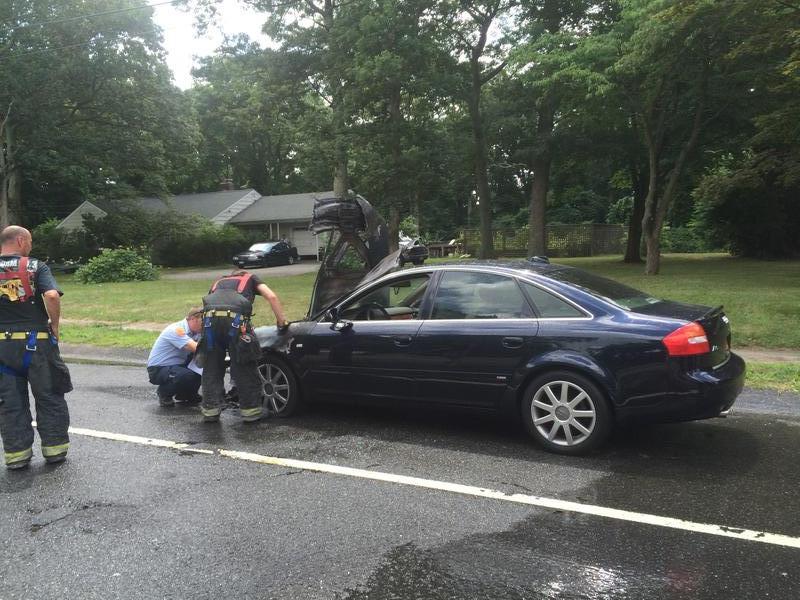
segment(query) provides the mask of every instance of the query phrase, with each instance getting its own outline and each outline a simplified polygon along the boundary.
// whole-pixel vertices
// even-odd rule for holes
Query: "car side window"
[[[541,318],[565,318],[584,317],[586,315],[565,301],[537,286],[526,282],[522,282],[523,287],[533,302]]]
[[[418,318],[419,310],[430,278],[430,274],[419,274],[412,277],[394,279],[352,300],[342,307],[339,314],[341,318],[355,321],[370,320],[405,320]]]
[[[534,317],[533,311],[514,278],[487,273],[462,271],[447,271],[443,275],[436,294],[431,318],[440,320],[447,319],[517,319]]]

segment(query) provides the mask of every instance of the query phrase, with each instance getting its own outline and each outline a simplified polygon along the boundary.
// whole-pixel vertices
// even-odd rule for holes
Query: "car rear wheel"
[[[579,455],[587,453],[601,445],[610,435],[612,423],[612,415],[606,399],[596,385],[583,376],[567,371],[555,371],[537,377],[526,389],[522,404],[522,415],[526,428],[535,441],[547,450],[558,454]]]
[[[258,369],[262,379],[264,394],[263,407],[271,415],[281,418],[291,416],[299,410],[301,404],[300,387],[294,374],[285,362],[278,357],[267,355],[261,358]]]

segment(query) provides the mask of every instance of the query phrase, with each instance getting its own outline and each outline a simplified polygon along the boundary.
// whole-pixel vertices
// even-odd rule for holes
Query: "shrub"
[[[694,228],[683,226],[678,227],[665,227],[662,232],[661,237],[661,249],[663,252],[682,253],[694,253],[706,251],[706,245],[704,240],[698,237]]]
[[[37,257],[51,262],[80,261],[95,255],[96,251],[85,231],[75,231],[71,232],[56,228],[60,221],[56,219],[51,219],[39,225],[32,230],[33,244],[33,254]]]
[[[201,217],[183,217],[182,222],[174,227],[170,232],[153,241],[152,260],[157,264],[168,266],[184,266],[217,264],[230,262],[232,256],[250,246],[250,235],[230,225],[218,226]]]
[[[736,255],[764,259],[789,258],[800,256],[800,213],[797,209],[797,190],[800,185],[800,155],[778,148],[758,154],[747,154],[739,161],[731,158],[706,174],[695,192],[695,222],[710,238],[713,245],[725,247]]]
[[[95,283],[146,280],[154,280],[158,278],[158,271],[149,261],[134,250],[129,248],[119,248],[117,249],[103,249],[99,255],[93,258],[84,266],[77,271],[75,276],[77,280],[83,283]]]

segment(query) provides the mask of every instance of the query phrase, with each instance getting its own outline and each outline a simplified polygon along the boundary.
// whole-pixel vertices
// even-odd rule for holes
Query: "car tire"
[[[425,259],[416,259],[411,262],[416,266],[420,266],[423,264],[424,260]]]
[[[521,415],[527,431],[538,444],[550,452],[568,455],[583,455],[597,448],[607,440],[612,428],[612,413],[606,397],[594,383],[585,377],[569,371],[552,371],[536,377],[526,388],[521,405]]]
[[[293,265],[295,261],[295,260],[290,254],[287,259],[287,264],[289,265]]]
[[[258,368],[262,381],[264,394],[263,401],[264,408],[272,417],[285,418],[297,414],[302,405],[301,390],[296,377],[286,362],[276,356],[267,354],[260,358]]]

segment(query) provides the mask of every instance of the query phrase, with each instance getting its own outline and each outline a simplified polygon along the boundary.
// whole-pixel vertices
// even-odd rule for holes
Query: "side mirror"
[[[341,332],[347,331],[353,327],[352,321],[346,320],[338,320],[333,323],[330,328],[334,331]]]
[[[325,321],[336,322],[339,313],[338,308],[334,307],[329,309],[325,312],[324,317]]]

